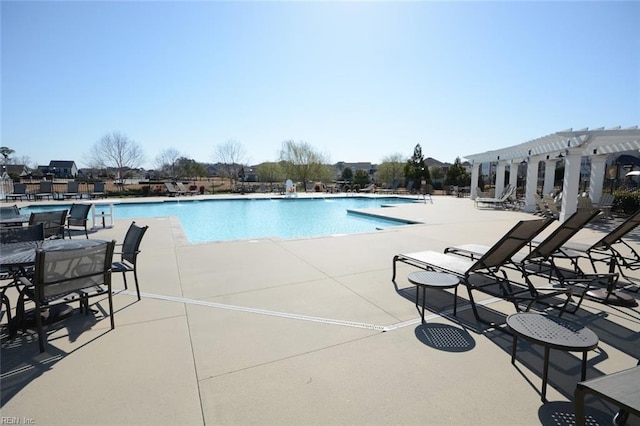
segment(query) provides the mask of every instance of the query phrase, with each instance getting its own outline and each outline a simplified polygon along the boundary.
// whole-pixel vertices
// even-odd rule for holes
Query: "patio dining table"
[[[104,240],[88,239],[82,240],[50,239],[52,240],[22,242],[16,243],[4,244],[0,253],[0,268],[4,268],[12,270],[17,268],[30,266],[35,263],[36,251],[39,247],[46,250],[60,250],[90,247],[104,243]]]
[[[21,224],[28,223],[30,219],[30,215],[22,214],[18,215],[8,215],[0,216],[0,226],[8,226],[17,224]]]

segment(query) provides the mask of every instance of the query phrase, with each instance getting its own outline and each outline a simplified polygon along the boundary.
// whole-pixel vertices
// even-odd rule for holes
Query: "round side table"
[[[598,336],[590,329],[580,324],[560,318],[534,313],[521,312],[507,316],[506,323],[513,332],[513,342],[511,363],[515,365],[515,359],[518,336],[535,344],[541,344],[544,348],[544,358],[541,396],[543,402],[546,401],[546,393],[549,358],[549,352],[550,348],[572,352],[583,352],[582,360],[581,381],[586,379],[587,352],[597,347],[599,340]]]
[[[416,308],[418,308],[419,292],[422,288],[422,298],[421,315],[422,323],[425,323],[424,317],[426,288],[440,288],[438,289],[454,288],[454,316],[457,312],[457,287],[459,283],[459,278],[453,275],[441,272],[427,271],[419,271],[409,274],[408,281],[412,284],[416,286]]]

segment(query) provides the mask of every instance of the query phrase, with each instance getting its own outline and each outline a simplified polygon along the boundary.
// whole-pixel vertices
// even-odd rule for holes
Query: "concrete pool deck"
[[[139,225],[150,225],[141,247],[139,270],[142,301],[138,302],[133,291],[122,291],[122,276],[113,276],[116,329],[112,331],[101,313],[88,316],[77,314],[51,328],[45,353],[39,354],[35,335],[18,335],[14,341],[2,340],[2,418],[42,424],[262,424],[269,425],[344,424],[571,424],[573,393],[581,372],[579,355],[552,350],[546,404],[541,403],[542,347],[520,343],[515,368],[510,362],[511,337],[504,332],[479,325],[473,318],[463,286],[459,289],[458,317],[451,317],[452,297],[451,291],[427,291],[427,323],[422,325],[414,303],[415,291],[405,277],[416,269],[399,263],[396,289],[391,281],[392,257],[397,254],[469,243],[492,244],[519,220],[536,218],[529,213],[475,208],[471,199],[437,196],[433,203],[416,203],[381,209],[394,217],[423,223],[362,234],[289,240],[272,239],[189,244],[176,218],[135,219]],[[589,353],[588,379],[634,366],[639,358],[640,308],[619,308],[586,300],[578,314],[565,317],[589,326],[601,338],[598,350]],[[90,232],[90,238],[122,240],[130,221],[116,218],[116,227]],[[586,400],[594,422],[609,423],[613,408],[594,399]],[[613,223],[601,221],[575,235],[574,241],[594,242]],[[483,314],[512,313],[514,308],[501,301],[485,297]],[[638,234],[630,237],[638,248]]]

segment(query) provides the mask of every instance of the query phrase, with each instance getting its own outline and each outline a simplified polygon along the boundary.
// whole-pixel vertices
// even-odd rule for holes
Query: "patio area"
[[[453,290],[427,290],[426,324],[422,324],[414,303],[415,289],[406,279],[415,268],[399,263],[396,289],[391,279],[393,255],[469,243],[493,244],[519,220],[537,218],[528,212],[475,208],[471,199],[435,195],[433,203],[413,203],[380,209],[384,214],[421,223],[369,233],[294,240],[267,239],[218,243],[189,244],[176,218],[135,219],[138,225],[149,225],[138,264],[142,301],[137,301],[134,287],[124,292],[121,274],[113,277],[116,328],[112,331],[103,311],[87,316],[75,312],[71,318],[51,326],[45,353],[39,355],[36,333],[20,334],[12,341],[3,336],[1,351],[1,408],[3,421],[18,419],[21,424],[229,424],[234,425],[389,424],[573,424],[573,393],[580,378],[580,355],[551,350],[547,404],[540,402],[543,348],[524,342],[519,343],[516,367],[510,364],[512,336],[475,322],[464,286],[459,286],[457,318],[452,316]],[[577,314],[562,317],[590,327],[601,339],[597,350],[589,352],[587,379],[633,367],[640,357],[640,308],[611,307],[587,299]],[[593,398],[586,399],[591,424],[609,424],[616,408]],[[115,227],[90,232],[90,238],[122,241],[130,220],[115,218]],[[510,303],[487,297],[482,302],[482,315],[499,318],[514,311]],[[572,241],[594,242],[615,223],[599,220],[575,236]],[[638,244],[640,234],[636,232],[629,239]],[[16,294],[9,294],[15,307]]]

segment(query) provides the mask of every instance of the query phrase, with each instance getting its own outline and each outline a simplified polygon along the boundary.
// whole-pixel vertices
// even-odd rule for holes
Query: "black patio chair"
[[[44,225],[45,238],[64,238],[64,230],[66,222],[67,212],[66,208],[65,210],[58,210],[42,212],[32,212],[29,221],[29,225],[34,225],[42,222]]]
[[[44,240],[44,225],[41,223],[35,225],[27,226],[5,227],[0,227],[0,244],[4,245],[8,244]],[[11,268],[4,266],[0,268],[0,281],[10,281],[0,285],[0,296],[1,302],[5,305],[9,324],[11,321],[11,310],[10,301],[5,292],[11,287],[17,284],[17,277],[22,276],[28,276],[33,274],[33,266],[25,266],[18,268]]]
[[[120,261],[113,262],[112,269],[113,273],[121,272],[123,276],[125,290],[128,289],[126,273],[133,272],[138,300],[141,300],[137,272],[137,257],[140,252],[139,248],[143,237],[149,226],[140,227],[136,225],[134,220],[131,224],[125,236],[124,242],[120,246],[122,247],[121,252],[117,253],[121,255]]]
[[[65,304],[74,299],[78,299],[88,312],[88,298],[106,295],[108,300],[111,329],[115,328],[111,288],[111,266],[115,241],[101,243],[90,247],[60,250],[50,250],[40,249],[36,251],[34,278],[20,277],[21,282],[24,286],[19,296],[17,316],[24,329],[25,307],[26,300],[32,300],[35,304],[35,318],[39,341],[40,353],[44,352],[45,337],[42,315],[44,311],[56,305]]]
[[[70,239],[71,239],[71,227],[79,227],[83,229],[86,237],[88,240],[88,232],[87,227],[88,219],[88,215],[92,205],[86,204],[80,204],[74,203],[72,205],[67,218],[67,232]]]

